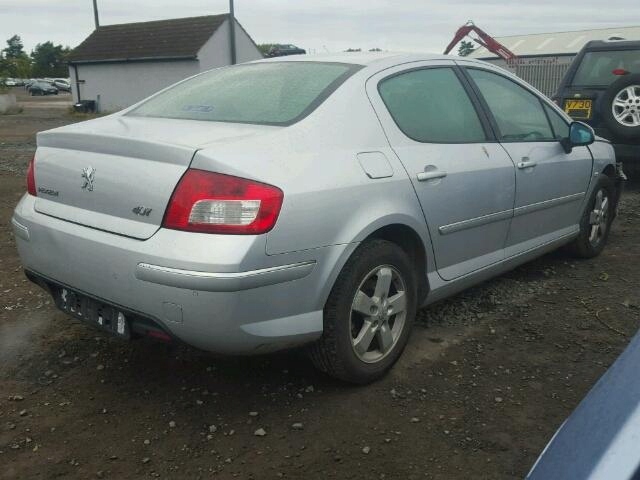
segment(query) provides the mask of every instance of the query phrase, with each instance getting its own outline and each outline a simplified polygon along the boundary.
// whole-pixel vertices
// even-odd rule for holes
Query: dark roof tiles
[[[68,59],[70,63],[100,62],[155,59],[196,58],[198,52],[220,26],[228,18],[227,14],[216,15],[124,24],[101,26],[97,29],[76,48],[72,51]]]

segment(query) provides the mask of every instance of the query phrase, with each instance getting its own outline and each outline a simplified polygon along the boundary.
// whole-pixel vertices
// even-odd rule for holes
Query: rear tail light
[[[182,177],[171,197],[163,222],[164,228],[195,232],[229,234],[249,234],[253,235],[265,233],[273,228],[279,214],[283,199],[283,193],[279,188],[250,180],[232,176],[195,169],[189,169]]]
[[[30,195],[37,196],[36,186],[35,179],[35,155],[30,161],[28,165],[27,172],[26,183],[27,181],[27,190]]]
[[[620,68],[612,70],[612,73],[617,76],[621,76],[629,74],[630,72],[624,69]]]

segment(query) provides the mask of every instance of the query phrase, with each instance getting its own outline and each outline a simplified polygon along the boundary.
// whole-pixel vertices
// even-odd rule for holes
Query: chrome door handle
[[[417,174],[417,177],[418,181],[426,181],[430,180],[443,178],[447,176],[447,173],[442,171],[434,170],[430,170],[432,171],[421,172]]]
[[[518,169],[523,169],[535,167],[538,163],[534,161],[531,161],[527,158],[526,157],[522,159],[522,161],[517,164]]]

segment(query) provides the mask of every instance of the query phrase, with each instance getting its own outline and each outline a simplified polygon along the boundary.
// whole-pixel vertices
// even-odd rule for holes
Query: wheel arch
[[[429,284],[427,276],[427,272],[434,267],[431,243],[426,227],[426,222],[421,225],[411,217],[395,215],[381,218],[362,229],[353,241],[334,265],[321,294],[321,301],[324,306],[334,285],[340,273],[359,245],[371,239],[383,239],[396,244],[402,248],[416,264],[416,276],[418,283],[418,304],[421,304],[429,291]]]
[[[615,181],[616,177],[616,169],[614,165],[610,163],[604,167],[604,168],[601,173],[608,176],[609,177],[613,180]]]
[[[593,165],[592,176],[587,194],[587,198],[596,184],[595,180],[598,176],[603,174],[609,176],[613,181],[617,181],[618,173],[616,167],[616,159],[613,147],[608,141],[601,141],[597,140],[588,147],[593,159]]]
[[[409,257],[415,265],[416,277],[418,284],[418,304],[420,304],[426,296],[429,290],[429,282],[426,274],[427,270],[427,254],[424,243],[421,238],[415,230],[405,224],[397,223],[393,223],[380,228],[370,233],[364,241],[372,239],[381,239],[386,240],[399,246]]]

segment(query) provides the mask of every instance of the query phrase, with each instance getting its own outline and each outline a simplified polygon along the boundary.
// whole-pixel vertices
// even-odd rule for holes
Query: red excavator
[[[475,25],[472,21],[469,21],[457,30],[452,41],[449,44],[443,54],[448,54],[463,38],[467,36],[474,41],[500,57],[509,63],[516,61],[518,57],[506,47]],[[472,31],[477,35],[477,37],[471,36]]]

